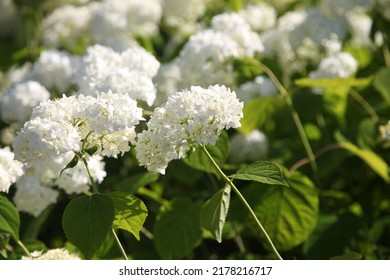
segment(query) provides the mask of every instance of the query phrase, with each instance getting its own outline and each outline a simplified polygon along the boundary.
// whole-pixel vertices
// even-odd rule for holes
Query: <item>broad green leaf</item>
[[[377,73],[373,83],[375,88],[379,91],[383,98],[387,103],[390,103],[390,89],[389,85],[390,77],[390,68],[381,68]]]
[[[184,159],[185,163],[195,169],[206,172],[216,174],[214,175],[220,176],[217,170],[214,166],[201,148],[197,148],[188,158]],[[227,133],[223,132],[218,139],[215,145],[206,145],[206,147],[209,152],[218,165],[221,166],[224,164],[228,156],[230,148],[230,144]]]
[[[243,167],[239,169],[237,173],[230,176],[232,178],[242,180],[246,180],[255,181],[266,184],[271,185],[277,185],[288,186],[284,178],[282,171],[278,165],[272,162],[264,161],[260,161],[262,162],[257,162]]]
[[[245,103],[243,110],[243,117],[241,120],[241,127],[238,128],[239,131],[246,135],[253,131],[253,129],[257,128],[261,128],[266,125],[269,126],[273,126],[273,121],[270,117],[275,110],[281,107],[282,100],[275,97],[270,96],[268,97],[264,97],[251,100]]]
[[[242,191],[242,193],[254,211],[278,250],[282,251],[292,249],[306,240],[313,230],[315,226],[319,209],[318,208],[319,203],[318,194],[316,188],[309,178],[298,172],[294,172],[289,178],[285,178],[290,188],[268,188],[263,186],[258,183],[253,183],[249,188]],[[257,227],[252,227],[255,231],[256,236],[262,238],[264,237],[261,232]],[[241,213],[250,219],[246,211]],[[267,242],[263,244],[268,247]]]
[[[340,133],[336,133],[335,136],[340,145],[345,149],[357,156],[361,159],[375,172],[386,182],[390,183],[389,168],[386,162],[374,152],[370,150],[360,148],[353,144],[349,142]]]
[[[314,79],[306,78],[298,79],[294,81],[295,85],[302,87],[306,87],[319,88],[335,90],[348,88],[353,87],[365,87],[369,85],[373,79],[373,77],[368,77],[366,78],[334,78]]]
[[[123,180],[118,184],[114,187],[118,190],[130,193],[136,193],[139,188],[148,185],[157,181],[159,177],[159,174],[154,172],[142,172],[144,173],[135,174],[128,177]]]
[[[129,232],[135,236],[137,240],[141,240],[140,239],[139,233],[145,221],[148,214],[148,210],[142,200],[131,194],[123,192],[116,191],[108,194],[111,198],[114,203],[115,213],[115,217],[113,223],[114,227],[119,228],[125,230]]]
[[[229,185],[227,185],[215,194],[208,200],[206,202],[202,208],[200,220],[202,227],[209,231],[216,240],[220,243],[222,242],[222,231],[225,223],[226,217],[228,213],[230,201],[230,193],[231,189]]]
[[[19,239],[19,231],[20,221],[19,214],[15,206],[4,196],[0,195],[0,232],[4,232],[10,234],[12,238],[16,241],[20,240]]]
[[[227,2],[229,6],[233,11],[238,12],[241,8],[243,4],[243,0],[227,0]]]
[[[200,244],[202,237],[202,231],[199,219],[201,208],[202,207],[201,203],[195,203],[187,198],[175,198],[168,207],[164,207],[158,217],[154,229],[154,241],[159,255],[164,259],[180,259],[186,256],[195,248]]]
[[[62,222],[64,231],[67,238],[70,242],[80,249],[86,258],[91,258],[97,251],[101,247],[107,236],[111,231],[113,221],[115,214],[113,201],[109,196],[100,194],[94,194],[89,196],[82,195],[73,199],[66,207],[63,216]]]

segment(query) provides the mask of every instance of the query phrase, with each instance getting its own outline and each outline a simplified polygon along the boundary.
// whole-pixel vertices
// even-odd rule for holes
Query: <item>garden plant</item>
[[[0,0],[0,260],[29,259],[244,259],[353,259],[390,259],[390,51],[390,0],[187,0]]]

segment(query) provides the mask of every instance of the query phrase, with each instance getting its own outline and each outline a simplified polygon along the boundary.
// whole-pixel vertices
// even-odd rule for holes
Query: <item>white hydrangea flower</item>
[[[74,78],[74,71],[76,64],[76,58],[65,52],[54,49],[50,50],[43,51],[37,61],[34,63],[32,71],[32,79],[38,81],[43,85],[48,88],[54,88],[62,92],[66,91],[73,82]]]
[[[70,151],[79,151],[81,147],[81,138],[76,127],[69,123],[53,121],[49,119],[44,119],[37,117],[25,123],[22,129],[18,134],[13,145],[16,159],[26,163],[33,163],[38,162],[43,158],[51,157]]]
[[[164,0],[162,6],[163,16],[163,20],[164,24],[171,28],[176,29],[185,34],[191,33],[196,30],[196,23],[197,19],[201,17],[206,11],[206,7],[205,0],[190,0],[186,1],[178,0]]]
[[[99,45],[89,47],[81,65],[76,74],[78,83],[81,92],[95,96],[100,92],[109,90],[126,93],[131,97],[135,99],[144,101],[151,107],[156,97],[156,89],[151,79],[157,74],[160,64],[155,57],[140,47],[135,46],[126,50],[121,53],[116,52],[110,48]]]
[[[264,31],[274,27],[276,23],[277,13],[276,9],[269,4],[265,2],[262,2],[254,4],[248,5],[243,9],[238,12],[249,24],[253,30],[260,31]]]
[[[81,259],[77,254],[71,253],[66,249],[64,248],[59,248],[55,249],[51,249],[44,253],[41,251],[35,251],[31,252],[32,259],[31,257],[29,257],[24,256],[20,259],[25,260],[81,260]]]
[[[63,190],[68,194],[76,193],[77,194],[85,192],[90,189],[90,180],[84,166],[83,162],[80,159],[76,166],[72,168],[64,170],[61,175],[61,172],[66,165],[72,160],[74,153],[72,152],[68,152],[52,158],[47,158],[42,160],[37,164],[28,168],[26,172],[30,175],[38,177],[41,184],[46,187],[51,187],[55,186]],[[105,167],[102,156],[93,156],[87,158],[88,167],[92,176],[97,183],[101,183],[106,175]]]
[[[59,193],[58,191],[48,187],[43,186],[40,181],[38,177],[27,174],[24,174],[16,183],[16,191],[15,195],[13,199],[18,210],[21,211],[26,212],[36,217],[38,217],[50,204],[54,204],[57,200]]]
[[[12,184],[16,182],[19,177],[23,175],[23,165],[21,162],[14,160],[14,154],[8,146],[4,148],[0,148],[0,192],[7,192]]]
[[[161,19],[162,13],[161,0],[135,0],[131,1],[113,0],[105,0],[95,5],[91,21],[91,32],[94,42],[101,44],[105,44],[109,40],[115,39],[120,41],[126,38],[138,36],[149,36],[155,34],[158,30],[158,25]]]
[[[43,44],[51,48],[56,48],[61,46],[74,47],[81,38],[89,34],[89,30],[92,11],[91,6],[82,6],[78,7],[67,4],[56,9],[43,20]]]
[[[229,156],[230,161],[234,163],[253,162],[265,159],[268,151],[268,142],[266,137],[262,131],[256,129],[246,135],[239,133],[234,134],[231,139],[231,148]]]
[[[167,165],[171,160],[185,157],[187,152],[195,145],[204,144],[215,144],[219,135],[223,129],[236,128],[240,126],[240,120],[242,116],[243,103],[239,102],[234,92],[224,86],[215,85],[206,89],[199,87],[193,87],[189,90],[184,90],[170,96],[164,106],[155,109],[154,114],[150,119],[148,123],[148,129],[139,134],[136,145],[137,157],[140,165],[144,166],[150,171],[157,171],[164,175]]]
[[[182,79],[182,75],[181,70],[177,63],[173,62],[163,63],[159,69],[158,74],[154,77],[153,81],[156,86],[157,90],[157,97],[153,105],[160,106],[167,101],[168,96],[178,91],[179,85]]]
[[[33,107],[37,106],[40,102],[48,100],[50,98],[50,94],[46,88],[39,83],[35,81],[28,81],[24,82],[18,83],[6,91],[1,99],[1,118],[6,122],[10,123],[15,122],[21,125],[29,119]]]
[[[390,121],[388,121],[388,123],[386,125],[380,126],[380,130],[382,138],[386,140],[390,140]]]
[[[250,26],[243,17],[236,13],[224,13],[213,17],[211,24],[213,30],[217,31],[227,35],[237,43],[240,47],[240,56],[247,56],[252,57],[256,54],[264,51],[264,47],[259,35],[255,32],[252,31]]]
[[[353,45],[360,46],[371,46],[372,42],[370,37],[371,27],[372,29],[373,20],[369,15],[362,13],[351,13],[353,12],[346,14],[346,17],[352,38],[351,37],[351,42]]]
[[[344,17],[347,13],[358,10],[361,11],[366,11],[370,10],[373,6],[375,1],[373,0],[323,0],[321,3],[320,8],[327,16],[331,18],[339,17]]]
[[[267,77],[262,75],[263,76],[258,76],[252,81],[247,82],[241,85],[237,92],[239,99],[245,102],[252,99],[261,97],[266,96],[272,96],[277,95],[277,89],[271,79]]]
[[[323,59],[320,63],[317,69],[309,74],[310,78],[314,79],[329,78],[347,78],[352,76],[356,72],[358,67],[358,63],[354,57],[348,53],[343,52],[339,53],[333,54]]]
[[[14,146],[16,157],[22,161],[30,164],[42,159],[56,156],[70,151],[77,152],[97,145],[98,149],[97,154],[111,156],[115,157],[119,154],[130,150],[129,144],[133,143],[136,135],[135,127],[142,119],[142,109],[137,107],[137,103],[126,94],[114,93],[110,91],[107,93],[101,93],[96,97],[80,95],[68,97],[64,96],[60,99],[56,100],[51,100],[42,103],[34,109],[31,115],[32,119],[26,123],[15,139]]]

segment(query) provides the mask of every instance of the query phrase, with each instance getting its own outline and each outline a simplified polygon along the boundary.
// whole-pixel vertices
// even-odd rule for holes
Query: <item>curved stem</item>
[[[259,65],[262,69],[269,77],[273,82],[283,97],[286,103],[289,108],[303,144],[309,159],[317,184],[320,184],[318,168],[315,157],[311,147],[299,116],[294,106],[291,98],[287,91],[272,71],[265,65],[259,61]]]
[[[378,121],[379,117],[372,106],[359,94],[356,90],[352,88],[350,91],[351,96],[364,108],[374,122]]]
[[[257,217],[253,210],[249,204],[238,189],[234,184],[225,174],[218,165],[210,154],[207,149],[203,144],[202,146],[201,146],[206,155],[212,163],[216,168],[218,172],[225,181],[233,190],[247,209],[250,213],[251,215],[254,219],[257,225],[266,238],[267,241],[278,258],[278,259],[283,260],[272,241],[265,229]]]
[[[116,233],[114,229],[112,229],[112,232],[113,234],[119,249],[122,255],[125,260],[128,260],[127,254],[126,253]]]
[[[98,193],[99,191],[99,190],[92,176],[92,175],[88,166],[88,163],[84,154],[80,153],[78,153],[79,158],[81,158],[83,162],[85,167],[91,183],[93,191],[93,193]]]
[[[95,194],[99,192],[99,191],[98,187],[93,178],[89,168],[88,165],[88,163],[84,154],[80,153],[78,153],[79,158],[81,158],[87,171],[92,187],[94,195]],[[114,229],[112,229],[112,232],[113,234],[118,247],[120,250],[125,260],[127,260],[128,259],[123,247]]]
[[[20,247],[21,247],[28,257],[32,259],[33,257],[27,248],[23,243],[21,240],[17,240],[19,241],[17,242]]]

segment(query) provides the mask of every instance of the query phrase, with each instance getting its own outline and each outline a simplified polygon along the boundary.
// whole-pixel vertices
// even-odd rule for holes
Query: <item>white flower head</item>
[[[80,91],[88,95],[96,96],[101,92],[111,90],[115,92],[121,92],[126,93],[134,99],[145,101],[151,107],[156,97],[156,89],[151,79],[157,74],[160,64],[155,57],[140,47],[134,46],[120,53],[110,48],[99,45],[95,45],[87,49],[87,54],[83,57],[83,62],[77,72],[76,77],[77,83],[80,87]]]
[[[14,160],[14,154],[10,149],[9,147],[5,147],[0,149],[0,192],[8,192],[9,189],[12,184],[16,182],[19,177],[23,175],[23,165],[21,162]]]
[[[257,161],[262,160],[266,157],[268,150],[268,142],[266,137],[263,132],[256,129],[246,135],[239,133],[234,134],[231,139],[231,149],[229,157],[231,162],[236,163],[249,162],[253,162]]]
[[[16,182],[16,191],[15,195],[13,199],[18,210],[21,211],[26,212],[36,217],[37,217],[51,204],[56,203],[59,192],[49,187],[46,187],[42,185],[38,177],[33,175],[25,174]]]
[[[56,249],[51,249],[44,253],[41,251],[35,251],[31,252],[31,257],[22,257],[22,260],[81,260],[81,259],[77,254],[71,253],[67,250],[64,248],[58,248]]]
[[[136,145],[137,155],[140,165],[146,166],[149,171],[156,171],[164,174],[167,166],[171,160],[185,157],[187,153],[194,145],[207,144],[215,144],[219,136],[223,129],[236,128],[240,126],[243,105],[237,98],[235,93],[224,86],[215,85],[206,89],[199,87],[193,87],[189,90],[184,90],[170,96],[164,105],[155,109],[154,114],[148,122],[148,129],[139,134]]]
[[[50,94],[46,88],[38,82],[34,81],[28,81],[24,82],[18,83],[5,92],[1,100],[1,117],[5,122],[12,123],[14,122],[20,124],[20,126],[29,119],[32,109],[40,103],[40,102],[48,100],[50,98]]]
[[[32,79],[38,81],[46,87],[51,89],[54,88],[62,92],[66,91],[73,82],[74,78],[74,70],[76,63],[76,58],[65,52],[54,49],[50,50],[43,51],[37,61],[34,63],[32,71]]]

